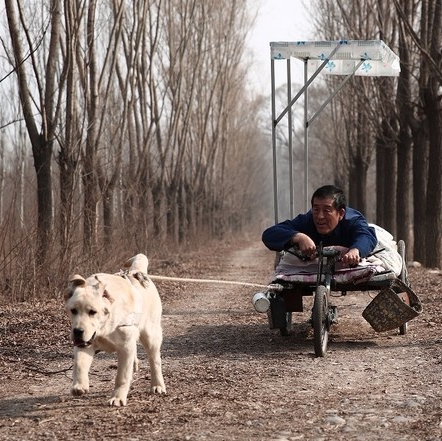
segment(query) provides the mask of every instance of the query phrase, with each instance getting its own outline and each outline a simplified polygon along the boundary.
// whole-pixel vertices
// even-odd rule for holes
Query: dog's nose
[[[74,328],[73,331],[73,336],[77,338],[81,338],[83,334],[84,330],[81,328]]]

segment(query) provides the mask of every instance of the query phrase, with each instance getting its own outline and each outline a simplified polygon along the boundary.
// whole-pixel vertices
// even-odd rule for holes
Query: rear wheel
[[[398,243],[398,252],[401,257],[402,261],[402,265],[401,272],[399,276],[400,280],[405,284],[408,285],[408,277],[406,261],[406,252],[405,243],[403,240],[399,240]],[[407,322],[405,323],[399,327],[399,334],[404,336],[407,332],[408,328],[408,324]]]
[[[290,334],[292,326],[292,312],[286,312],[285,317],[285,324],[284,326],[279,328],[280,330],[280,335],[283,336],[287,336]]]
[[[274,324],[270,327],[278,327],[280,331],[280,336],[287,336],[290,334],[292,326],[292,312],[286,310],[284,302],[282,297],[279,297],[277,301],[271,302],[271,306],[274,309],[270,309],[269,320]],[[275,254],[274,269],[278,266],[283,254],[282,252],[278,252]]]
[[[329,309],[327,288],[321,284],[316,290],[313,308],[312,317],[314,340],[314,349],[316,357],[324,357],[327,350],[329,330],[330,328]]]
[[[406,262],[406,252],[405,243],[403,240],[399,240],[398,243],[398,252],[402,259],[402,265],[401,272],[399,276],[400,280],[404,283],[408,285],[409,283],[408,278],[408,274]]]
[[[269,323],[270,329],[279,329],[282,336],[287,336],[290,334],[292,325],[292,312],[287,310],[284,300],[283,295],[278,295],[270,298],[270,307],[267,312]]]

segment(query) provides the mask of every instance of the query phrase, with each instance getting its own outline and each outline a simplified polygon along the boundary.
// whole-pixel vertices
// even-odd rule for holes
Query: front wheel
[[[316,357],[324,357],[327,350],[329,330],[330,328],[328,296],[327,288],[322,285],[317,287],[313,306],[312,319],[314,339],[314,349]]]

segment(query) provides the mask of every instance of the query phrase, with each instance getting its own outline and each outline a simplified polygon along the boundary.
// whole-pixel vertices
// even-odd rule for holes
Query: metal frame
[[[370,58],[366,52],[358,58],[349,58],[348,53],[340,54],[339,50],[347,44],[345,40],[333,42],[317,42],[330,45],[331,50],[329,54],[321,57],[322,62],[313,74],[309,78],[308,67],[309,57],[294,56],[304,62],[304,85],[292,99],[291,80],[291,57],[285,57],[287,62],[287,106],[277,116],[276,111],[276,94],[275,63],[280,61],[271,56],[271,85],[272,93],[271,97],[272,119],[272,141],[273,163],[274,204],[275,222],[279,222],[278,181],[278,163],[276,129],[281,120],[287,115],[288,121],[289,174],[290,186],[290,215],[294,218],[294,196],[293,161],[293,142],[292,135],[293,131],[292,106],[304,95],[304,115],[303,119],[304,137],[304,173],[303,192],[305,211],[309,209],[308,193],[309,171],[308,163],[309,149],[308,139],[310,126],[330,102],[353,76],[356,75],[362,64],[369,60],[370,64],[381,63],[386,66],[386,62],[382,55],[377,59]],[[335,59],[348,60],[354,60],[354,64],[344,72],[345,77],[337,86],[314,114],[309,119],[308,112],[308,89],[317,77],[328,65],[330,61]],[[400,70],[398,57],[381,41],[363,41],[362,44],[381,43],[381,49],[389,52],[385,55],[391,58],[387,61],[395,65],[387,73],[375,74],[375,76],[397,76]],[[300,45],[306,42],[283,43],[273,43],[269,45],[278,44],[288,48],[292,45]],[[373,76],[373,74],[365,72],[369,76]]]

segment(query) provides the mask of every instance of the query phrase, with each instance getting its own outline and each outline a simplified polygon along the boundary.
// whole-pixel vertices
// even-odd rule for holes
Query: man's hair
[[[313,194],[311,200],[312,205],[315,198],[322,199],[332,197],[333,199],[333,204],[336,209],[339,210],[342,208],[346,209],[346,198],[344,192],[339,188],[333,185],[326,185],[317,189]]]

